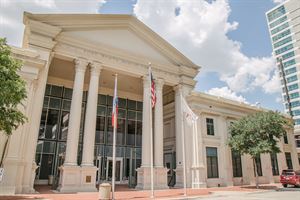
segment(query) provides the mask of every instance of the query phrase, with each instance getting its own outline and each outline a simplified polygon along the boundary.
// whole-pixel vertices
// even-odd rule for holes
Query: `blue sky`
[[[92,13],[115,14],[133,14],[140,20],[156,32],[195,63],[202,67],[197,79],[196,90],[253,104],[259,102],[261,106],[275,110],[283,110],[278,77],[275,73],[275,62],[271,54],[272,50],[265,17],[265,12],[277,5],[272,2],[282,0],[150,0],[44,0],[21,0],[17,1],[1,0],[0,13],[0,37],[6,37],[10,45],[21,46],[24,26],[22,21],[24,11],[36,13]]]
[[[271,56],[272,49],[265,17],[265,12],[277,5],[271,0],[229,0],[231,11],[228,19],[230,23],[235,21],[240,24],[237,29],[228,33],[227,35],[230,39],[238,41],[242,43],[241,51],[246,55],[252,57]],[[258,101],[261,106],[275,110],[283,111],[283,106],[281,102],[281,95],[279,92],[271,94],[267,94],[260,88],[255,88],[255,89],[242,94],[250,104],[254,104]],[[132,14],[133,10],[133,5],[137,2],[134,0],[108,0],[99,10],[100,13],[114,14],[118,13],[127,14]],[[200,91],[207,91],[213,88],[226,86],[226,83],[220,80],[218,73],[214,72],[208,72],[203,74],[201,72],[198,81],[198,85],[197,89]]]

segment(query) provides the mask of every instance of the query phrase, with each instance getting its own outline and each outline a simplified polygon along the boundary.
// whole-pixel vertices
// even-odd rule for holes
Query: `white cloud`
[[[10,45],[20,46],[21,44],[23,33],[23,12],[25,11],[35,13],[97,13],[99,9],[105,2],[105,0],[43,0],[20,0],[16,1],[8,0],[0,0],[1,5],[0,8],[0,37],[6,37]]]
[[[222,81],[226,82],[231,90],[238,92],[246,92],[257,88],[261,88],[268,93],[278,92],[279,88],[274,87],[274,79],[275,62],[272,57],[249,57],[241,52],[242,43],[232,40],[227,37],[228,32],[233,31],[238,28],[238,22],[227,22],[231,11],[229,5],[228,0],[217,0],[209,2],[204,0],[195,1],[169,0],[164,1],[158,0],[149,1],[147,0],[138,0],[134,8],[134,12],[137,17],[149,26],[195,62],[202,67],[202,73],[211,71],[216,72],[220,75]],[[177,16],[175,13],[175,8],[177,11]],[[271,80],[272,84],[269,83]]]
[[[282,3],[287,0],[273,0],[273,3],[278,4]]]
[[[249,104],[248,103],[244,97],[240,95],[238,95],[227,87],[223,87],[219,88],[213,88],[208,91],[205,92],[211,95],[218,96],[229,99],[245,103]]]

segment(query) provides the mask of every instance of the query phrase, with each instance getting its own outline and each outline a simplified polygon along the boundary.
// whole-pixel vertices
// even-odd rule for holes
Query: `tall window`
[[[288,144],[288,140],[287,133],[285,131],[283,135],[284,143],[287,144]]]
[[[263,175],[262,172],[261,161],[261,157],[259,156],[255,158],[256,167],[255,165],[256,169],[257,167],[256,171],[255,171],[258,176],[262,176]]]
[[[286,161],[288,169],[293,169],[292,158],[291,157],[291,153],[289,152],[285,152]]]
[[[214,135],[214,120],[211,118],[206,118],[207,133],[207,135]]]
[[[241,155],[237,152],[233,150],[232,151],[232,161],[233,173],[233,177],[242,177],[242,168]]]
[[[213,147],[206,147],[206,151],[207,165],[207,174],[208,178],[217,178],[219,177],[218,170],[218,161],[217,148]]]
[[[276,153],[271,153],[270,155],[271,159],[272,171],[273,176],[275,176],[279,175],[279,173],[278,162]]]

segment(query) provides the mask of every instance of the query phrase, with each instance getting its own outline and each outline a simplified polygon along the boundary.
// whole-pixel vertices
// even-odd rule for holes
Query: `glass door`
[[[122,174],[122,158],[116,158],[116,165],[115,178],[115,182],[118,184],[120,184],[122,179],[121,180]],[[106,175],[106,180],[108,181],[112,181],[112,158],[110,157],[108,158],[107,158]]]

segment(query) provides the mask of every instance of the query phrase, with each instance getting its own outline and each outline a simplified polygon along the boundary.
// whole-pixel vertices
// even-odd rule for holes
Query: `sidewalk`
[[[179,189],[157,190],[155,192],[155,199],[159,200],[160,199],[192,199],[203,196],[208,195],[215,192],[229,191],[236,192],[234,191],[243,192],[256,192],[276,189],[279,186],[275,184],[276,185],[264,185],[259,189],[257,189],[253,186],[243,186],[223,187],[213,188],[191,189],[187,189],[187,195],[185,198],[183,195],[183,189]],[[98,200],[99,196],[98,192],[81,192],[69,194],[56,193],[58,192],[52,190],[47,186],[46,186],[36,188],[39,194],[29,194],[10,196],[0,196],[0,200],[61,200]],[[116,188],[115,198],[120,200],[135,199],[139,200],[143,200],[150,199],[150,191],[138,191],[134,189],[125,188],[121,186]]]

